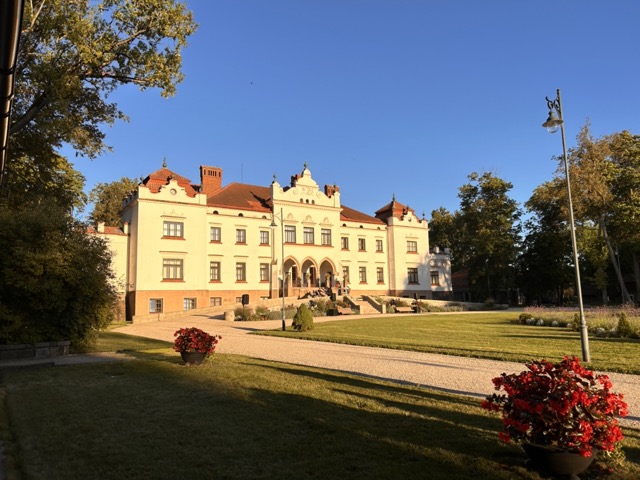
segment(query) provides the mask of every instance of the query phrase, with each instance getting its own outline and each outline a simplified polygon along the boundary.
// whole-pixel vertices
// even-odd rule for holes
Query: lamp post
[[[547,119],[542,125],[551,133],[556,133],[560,128],[562,138],[563,156],[565,172],[570,222],[570,227],[576,282],[576,290],[579,306],[579,326],[583,360],[590,363],[590,357],[588,335],[588,329],[585,318],[582,296],[578,254],[571,191],[569,169],[566,148],[565,134],[561,100],[560,89],[557,89],[557,95],[555,99],[551,100],[547,97],[546,98],[549,114]]]
[[[281,294],[282,302],[282,331],[286,331],[285,312],[285,282],[284,259],[284,245],[285,241],[284,234],[284,223],[283,210],[281,207],[279,217],[281,229],[281,269],[280,267],[281,278],[282,296]],[[277,226],[275,220],[279,216],[273,213],[272,222],[270,226],[274,233]],[[275,235],[273,235],[274,241],[275,243]]]

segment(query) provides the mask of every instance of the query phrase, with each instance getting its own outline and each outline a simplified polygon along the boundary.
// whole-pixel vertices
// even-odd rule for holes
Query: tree
[[[115,103],[109,101],[108,96],[121,85],[137,85],[140,89],[157,88],[165,98],[173,95],[183,76],[181,72],[181,50],[187,45],[187,38],[197,29],[190,12],[175,0],[105,0],[101,1],[75,0],[39,0],[26,3],[20,43],[10,134],[11,146],[7,180],[19,184],[22,180],[18,171],[24,163],[38,165],[32,169],[41,170],[60,163],[56,159],[60,147],[68,143],[78,154],[94,158],[109,148],[105,143],[104,126],[127,118]]]
[[[103,222],[107,225],[116,226],[120,225],[120,217],[119,213],[122,207],[122,202],[131,191],[135,190],[138,184],[136,180],[127,177],[123,177],[118,181],[107,183],[98,183],[92,190],[89,195],[89,201],[94,204],[93,209],[89,216],[90,221],[95,225],[99,222]]]
[[[562,179],[557,178],[536,188],[525,206],[530,215],[525,224],[527,233],[524,238],[522,251],[518,261],[519,269],[518,284],[528,303],[542,304],[553,301],[559,304],[563,303],[565,287],[575,278],[572,267],[571,242],[564,199],[566,187]]]
[[[70,340],[75,348],[82,347],[93,342],[98,331],[111,321],[117,297],[109,252],[103,240],[95,236],[87,235],[83,224],[73,219],[68,211],[53,200],[27,202],[17,207],[10,207],[4,202],[0,202],[0,250],[4,253],[0,257],[0,343],[30,343],[58,340]]]
[[[461,200],[460,217],[459,222],[461,239],[456,258],[456,265],[468,271],[470,286],[477,296],[492,297],[497,300],[509,300],[506,298],[499,298],[501,293],[505,293],[513,286],[515,274],[515,263],[517,256],[520,229],[519,225],[520,211],[516,202],[507,196],[508,191],[512,188],[512,184],[486,172],[481,175],[475,172],[467,176],[471,182],[460,187],[458,196]]]
[[[452,262],[454,263],[459,240],[458,229],[457,225],[458,221],[459,213],[457,212],[452,213],[443,207],[431,212],[431,218],[429,222],[429,242],[432,247],[438,247],[442,249],[450,249]]]

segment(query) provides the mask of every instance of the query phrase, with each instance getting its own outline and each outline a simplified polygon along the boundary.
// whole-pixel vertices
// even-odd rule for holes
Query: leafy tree
[[[432,247],[436,246],[442,249],[450,249],[452,262],[454,265],[459,241],[458,229],[459,213],[457,212],[452,213],[443,207],[440,207],[439,209],[432,211],[429,223],[429,242]]]
[[[142,89],[157,88],[165,98],[173,95],[183,76],[181,72],[181,50],[187,45],[187,38],[197,29],[191,14],[182,3],[175,0],[105,0],[99,1],[77,0],[37,0],[26,2],[20,44],[10,131],[11,157],[7,163],[9,190],[19,191],[24,184],[38,186],[39,176],[23,177],[25,171],[59,170],[64,160],[56,154],[64,144],[70,145],[77,154],[94,158],[109,148],[105,143],[104,126],[127,118],[116,103],[109,101],[109,95],[120,86],[130,84]],[[44,182],[57,175],[44,173]],[[73,167],[69,164],[62,169],[69,171]]]
[[[48,199],[45,201],[31,201],[17,207],[9,207],[6,202],[0,203],[0,249],[3,253],[0,260],[0,343],[31,343],[40,341],[71,340],[73,347],[81,347],[92,343],[98,330],[111,322],[116,294],[110,256],[103,239],[86,234],[85,226],[72,218],[66,208]]]
[[[95,224],[99,222],[103,222],[107,225],[114,226],[118,226],[120,222],[120,218],[119,213],[122,207],[122,202],[130,192],[136,188],[138,183],[135,179],[123,177],[118,181],[107,183],[98,183],[92,190],[89,195],[89,201],[94,204],[93,209],[89,216],[90,221]]]
[[[518,285],[528,302],[540,304],[552,301],[562,304],[565,287],[575,279],[572,263],[572,249],[564,199],[566,188],[564,182],[558,178],[539,186],[525,205],[531,217],[524,223],[527,233],[524,238],[522,251],[519,258],[519,274]]]
[[[501,292],[505,292],[514,285],[515,265],[520,237],[519,219],[521,214],[516,202],[507,195],[513,185],[487,172],[480,175],[474,172],[467,177],[471,182],[460,187],[458,196],[461,200],[459,224],[460,230],[460,246],[456,255],[456,265],[468,271],[470,286],[477,296],[492,296],[498,300]]]

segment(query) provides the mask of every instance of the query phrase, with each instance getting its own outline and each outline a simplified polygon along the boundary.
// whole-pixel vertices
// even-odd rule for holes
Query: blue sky
[[[589,118],[593,134],[597,137],[626,129],[640,135],[640,3],[636,0],[533,0],[192,0],[187,3],[200,27],[182,56],[185,79],[174,98],[162,99],[157,91],[141,92],[134,87],[122,88],[112,97],[131,120],[107,129],[107,142],[115,150],[94,160],[69,157],[86,177],[88,191],[98,182],[106,183],[125,177],[139,178],[160,168],[165,157],[169,168],[199,183],[199,165],[221,166],[224,186],[232,181],[267,186],[275,173],[280,184],[288,184],[291,175],[301,172],[305,161],[318,184],[340,185],[343,204],[371,215],[393,198],[427,215],[441,206],[453,211],[459,208],[458,190],[471,172],[489,171],[513,184],[511,197],[523,204],[537,186],[551,178],[557,166],[551,157],[562,153],[560,134],[550,135],[541,126],[548,114],[545,97],[555,97],[557,87],[561,89],[568,147],[574,146],[577,133]]]

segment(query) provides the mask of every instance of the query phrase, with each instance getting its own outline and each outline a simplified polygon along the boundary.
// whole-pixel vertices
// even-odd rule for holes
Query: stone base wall
[[[60,341],[56,342],[45,342],[33,344],[7,345],[0,345],[0,360],[36,359],[47,358],[59,356],[68,355],[70,342],[68,341]]]

